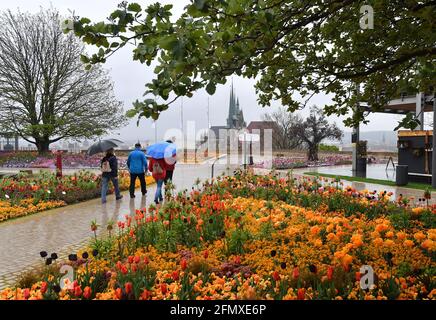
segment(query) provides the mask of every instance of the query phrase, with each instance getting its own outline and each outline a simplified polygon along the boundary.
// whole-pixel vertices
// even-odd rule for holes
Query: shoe
[[[119,200],[123,198],[123,195],[121,195],[121,196],[116,198],[116,200]]]
[[[135,195],[130,195],[130,198],[135,198]]]
[[[157,206],[159,203],[159,201],[158,200],[154,200],[154,202]]]
[[[101,200],[103,201],[100,203],[104,204],[108,202],[106,200]]]
[[[144,197],[147,193],[147,190],[143,193],[142,194]]]

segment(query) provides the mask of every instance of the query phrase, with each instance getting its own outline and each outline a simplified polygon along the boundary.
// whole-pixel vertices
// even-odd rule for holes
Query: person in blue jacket
[[[135,150],[130,153],[128,157],[127,164],[130,174],[130,186],[129,190],[131,199],[135,197],[135,187],[136,179],[139,178],[141,186],[141,190],[143,197],[147,192],[146,187],[145,174],[147,171],[147,160],[145,154],[141,149],[140,142],[135,145]]]

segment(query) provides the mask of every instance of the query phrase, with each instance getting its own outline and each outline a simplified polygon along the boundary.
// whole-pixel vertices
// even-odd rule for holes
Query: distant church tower
[[[235,95],[233,86],[233,82],[232,82],[230,95],[229,108],[229,112],[227,120],[227,128],[232,129],[241,129],[246,127],[246,123],[244,119],[243,112],[239,104],[239,100]]]

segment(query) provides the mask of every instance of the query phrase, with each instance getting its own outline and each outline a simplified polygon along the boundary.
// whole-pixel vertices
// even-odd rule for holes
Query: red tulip
[[[305,300],[305,289],[303,288],[299,288],[297,292],[297,299],[300,300]]]
[[[355,273],[355,279],[356,281],[360,281],[361,277],[361,273],[359,271]]]
[[[147,256],[145,256],[144,259],[144,264],[148,265],[149,264],[149,260]]]
[[[186,259],[183,258],[181,261],[181,268],[183,271],[186,270],[187,266],[187,262]]]
[[[161,286],[161,291],[163,295],[166,295],[167,291],[167,285],[166,283],[162,283]]]
[[[333,276],[334,268],[331,266],[329,266],[327,272],[327,276],[328,280],[332,280]]]
[[[121,271],[124,275],[128,273],[128,270],[126,266],[122,265],[121,267]]]
[[[179,272],[177,271],[173,271],[172,275],[172,279],[175,281],[178,281],[179,279]]]
[[[30,290],[27,288],[23,290],[23,294],[24,298],[25,299],[27,300],[30,296]]]
[[[151,292],[146,289],[145,288],[142,294],[141,293],[141,298],[144,300],[148,300],[150,298],[151,294]]]
[[[134,262],[137,263],[141,262],[140,261],[140,257],[139,256],[135,256],[134,258]]]
[[[240,256],[236,256],[234,261],[236,264],[240,264],[241,263],[241,259]]]
[[[82,294],[82,290],[80,286],[76,286],[74,289],[74,294],[76,297],[80,297]]]
[[[128,261],[131,265],[133,262],[134,257],[133,256],[129,256],[128,259]]]
[[[207,251],[206,249],[203,253],[204,258],[207,259],[209,255],[208,249]]]
[[[277,272],[279,271],[274,271],[272,275],[272,276],[275,281],[279,281],[280,279],[281,278],[279,273]]]
[[[132,264],[131,266],[131,270],[132,272],[136,272],[137,270],[137,265],[136,264]]]
[[[132,291],[132,289],[133,287],[131,282],[127,282],[126,284],[125,282],[125,290],[126,294],[130,294]]]
[[[85,299],[89,299],[90,298],[92,293],[92,289],[88,286],[87,285],[84,289],[83,296]]]
[[[43,295],[47,290],[48,286],[46,282],[42,282],[41,284],[41,288],[40,290]]]
[[[293,271],[293,275],[292,273],[294,279],[298,279],[299,277],[299,271],[298,267],[294,267]]]

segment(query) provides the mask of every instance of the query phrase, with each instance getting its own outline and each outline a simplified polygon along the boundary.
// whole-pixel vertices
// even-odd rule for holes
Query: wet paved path
[[[43,212],[13,220],[7,221],[0,224],[0,289],[13,285],[18,275],[24,271],[31,269],[38,265],[42,265],[42,260],[39,256],[39,252],[44,250],[49,253],[56,252],[62,258],[82,247],[91,239],[92,235],[90,228],[90,222],[95,219],[101,227],[102,232],[109,220],[123,220],[126,214],[133,213],[137,209],[150,205],[154,200],[155,184],[149,186],[147,196],[142,198],[140,191],[136,190],[136,197],[132,200],[127,192],[123,192],[124,198],[116,202],[113,195],[108,196],[108,202],[102,206],[100,198]],[[190,189],[196,179],[199,178],[203,181],[211,177],[211,163],[206,163],[202,165],[178,165],[174,174],[174,184],[177,190]],[[226,171],[226,165],[217,164],[214,171],[216,176]]]

